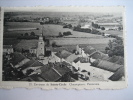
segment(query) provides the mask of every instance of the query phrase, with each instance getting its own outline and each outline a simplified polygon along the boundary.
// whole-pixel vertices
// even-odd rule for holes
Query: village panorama
[[[123,18],[121,13],[109,13],[75,12],[4,12],[4,21],[3,25],[4,30],[3,37],[3,58],[2,77],[2,81],[13,81],[46,82],[78,82],[101,81],[125,81],[124,60],[123,23]]]

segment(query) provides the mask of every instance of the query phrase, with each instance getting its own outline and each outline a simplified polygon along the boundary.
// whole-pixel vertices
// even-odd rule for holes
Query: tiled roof
[[[86,53],[90,54],[96,51],[97,50],[90,46],[86,46],[88,47],[84,48],[85,53]]]
[[[91,54],[89,55],[94,59],[101,59],[105,60],[109,59],[109,56],[108,55],[103,53],[99,51],[96,51]]]
[[[109,79],[113,81],[117,81],[122,78],[123,75],[124,77],[124,67],[122,67],[118,69]]]
[[[22,70],[28,67],[33,67],[44,66],[42,63],[36,60],[30,60],[30,61],[21,66],[21,70]]]
[[[12,58],[12,64],[15,65],[16,65],[20,62],[25,59],[27,59],[25,56],[19,53],[15,53],[17,52],[13,53]]]
[[[64,58],[65,59],[73,53],[71,53],[65,50],[60,51],[62,52],[56,52],[58,53],[54,54],[60,58]]]
[[[74,54],[71,54],[71,55],[66,58],[66,60],[69,62],[73,62],[77,57],[78,59],[78,56]]]
[[[108,71],[115,72],[121,67],[122,67],[122,65],[119,65],[111,62],[113,62],[105,61],[105,60],[99,60],[98,65],[96,66],[97,68],[105,69],[105,70],[108,70]],[[94,67],[95,67],[95,66]]]
[[[53,82],[58,80],[61,76],[55,71],[51,68],[52,69],[50,69],[44,73],[41,73],[41,77],[46,80],[50,82]]]
[[[63,63],[61,64],[62,63],[48,64],[40,68],[42,72],[41,75],[41,77],[48,81],[52,81],[50,82],[57,81],[59,79],[65,74],[71,70],[67,67],[66,63],[61,62]]]

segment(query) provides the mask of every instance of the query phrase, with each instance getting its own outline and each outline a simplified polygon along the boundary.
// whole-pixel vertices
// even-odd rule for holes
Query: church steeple
[[[38,42],[37,55],[38,58],[40,55],[43,55],[44,57],[45,53],[45,44],[43,40],[43,36],[44,35],[40,34]]]
[[[40,34],[39,39],[40,42],[43,41],[43,34]]]

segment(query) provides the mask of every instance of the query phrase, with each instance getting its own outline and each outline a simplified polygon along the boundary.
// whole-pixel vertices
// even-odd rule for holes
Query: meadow
[[[10,38],[10,36],[12,37],[16,37],[21,35],[21,34],[34,32],[37,36],[38,35],[42,33],[42,28],[43,30],[44,37],[45,36],[58,36],[60,31],[61,33],[69,31],[73,34],[72,35],[66,36],[64,37],[102,37],[102,36],[89,33],[80,32],[74,31],[71,29],[65,28],[64,29],[62,25],[56,25],[50,24],[46,24],[42,26],[42,25],[39,24],[41,23],[26,22],[7,22],[5,27],[4,30],[4,35],[8,35]],[[27,30],[23,28],[26,28],[33,29],[35,30]],[[33,28],[39,28],[39,30],[36,30]],[[19,29],[21,30],[16,30]],[[22,30],[23,29],[25,30]],[[10,31],[11,30],[13,31]]]
[[[61,39],[57,38],[54,38],[50,40],[50,43],[56,42],[58,46],[59,45],[71,45],[84,44],[108,44],[109,40],[113,40],[113,38],[59,38]]]
[[[62,47],[66,48],[70,51],[74,49],[71,48],[73,48],[78,44],[84,47],[84,46],[91,45],[95,47],[97,49],[101,51],[103,51],[107,45],[109,40],[111,40],[114,38],[104,38],[104,37],[100,35],[96,35],[94,34],[81,32],[73,31],[72,29],[64,28],[60,25],[47,24],[43,25],[43,32],[44,36],[58,36],[60,31],[61,33],[69,31],[73,34],[71,35],[60,38],[49,38],[51,45],[54,42],[56,42],[57,45],[61,45]],[[20,36],[21,34],[35,32],[36,35],[40,35],[42,32],[42,25],[39,24],[41,23],[25,22],[8,22],[5,27],[4,34],[5,35],[7,35],[9,37],[14,37],[14,40],[12,40],[11,41],[15,41],[15,46],[16,50],[21,51],[23,47],[23,49],[28,49],[37,45],[37,41],[39,40],[25,40],[17,41],[15,40],[15,37]],[[39,30],[28,30],[28,28],[30,29],[39,28]],[[10,38],[9,40],[7,40],[9,39],[4,39],[5,43],[8,43],[5,41],[10,41]],[[13,45],[14,42],[12,42]],[[24,29],[25,28],[27,29]],[[22,30],[23,29],[25,30]]]

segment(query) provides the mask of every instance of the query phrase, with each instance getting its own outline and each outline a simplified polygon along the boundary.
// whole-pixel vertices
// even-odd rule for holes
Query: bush
[[[105,28],[103,27],[101,27],[101,30],[105,30]]]
[[[72,35],[70,31],[66,31],[68,32],[63,32],[64,37],[65,36]]]

